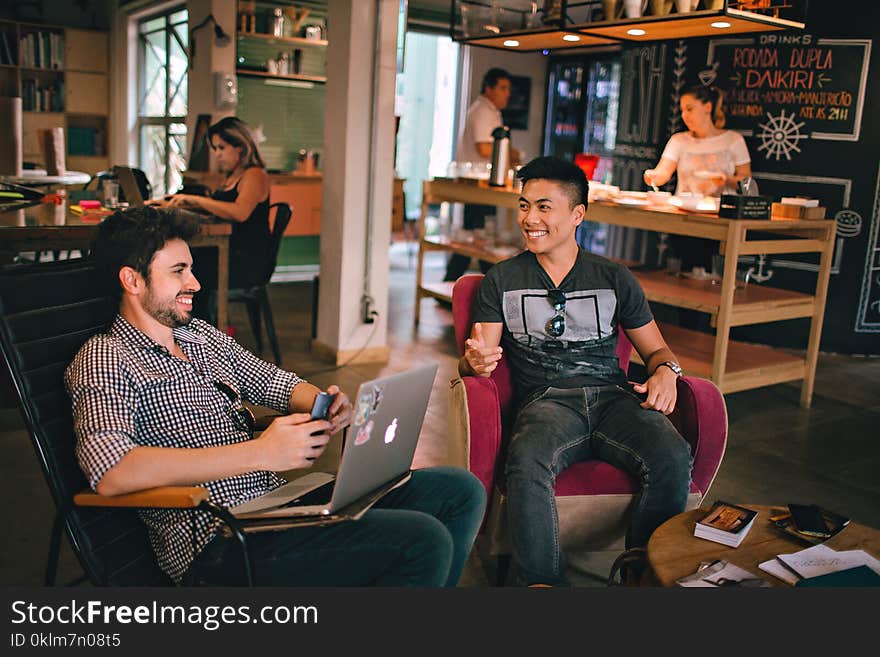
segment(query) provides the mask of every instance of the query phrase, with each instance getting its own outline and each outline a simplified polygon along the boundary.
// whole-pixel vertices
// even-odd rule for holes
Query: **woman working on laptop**
[[[218,219],[234,222],[230,238],[229,273],[229,289],[248,288],[260,284],[271,259],[271,239],[269,225],[269,177],[248,125],[236,117],[226,117],[211,126],[208,131],[208,139],[221,170],[226,172],[225,182],[209,197],[187,194],[175,194],[165,199],[148,202],[161,207],[180,207],[208,212]],[[198,274],[204,291],[213,291],[211,295],[204,295],[207,308],[196,309],[196,314],[211,319],[216,311],[216,249],[193,249],[194,269]]]

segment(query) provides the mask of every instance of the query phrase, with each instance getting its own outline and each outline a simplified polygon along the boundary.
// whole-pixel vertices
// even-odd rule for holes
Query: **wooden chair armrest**
[[[74,495],[74,503],[78,506],[92,507],[145,508],[197,508],[201,502],[208,500],[210,491],[203,487],[163,486],[132,493],[113,496],[100,495],[89,490]]]

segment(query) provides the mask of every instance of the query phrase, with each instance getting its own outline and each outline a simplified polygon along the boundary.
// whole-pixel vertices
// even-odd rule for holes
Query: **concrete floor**
[[[730,430],[727,452],[707,500],[724,499],[734,502],[783,505],[789,502],[814,502],[874,527],[880,527],[880,441],[877,437],[880,417],[880,359],[824,354],[820,355],[813,407],[807,411],[798,406],[800,384],[783,384],[727,395]],[[456,357],[450,312],[430,299],[423,301],[421,324],[415,329],[412,322],[415,273],[415,246],[401,242],[392,245],[389,321],[390,362],[382,365],[352,365],[333,370],[308,353],[311,328],[312,283],[276,283],[269,288],[285,366],[323,387],[336,382],[352,395],[361,382],[386,373],[401,371],[429,359],[440,364],[414,465],[420,467],[444,462],[448,381],[456,375]],[[37,460],[16,409],[0,410],[0,433],[4,457],[0,463],[0,494],[6,502],[3,506],[3,535],[0,539],[0,581],[4,585],[40,585],[54,509]],[[487,586],[494,576],[492,559],[480,558],[480,550],[469,563],[462,580],[462,586]],[[250,349],[255,345],[242,308],[233,305],[230,316],[240,342]],[[73,554],[65,545],[58,580],[64,583],[81,574]],[[426,278],[440,280],[443,270],[442,254],[427,262]],[[317,467],[331,468],[337,452],[330,451]],[[595,578],[575,578],[580,585],[597,585]]]

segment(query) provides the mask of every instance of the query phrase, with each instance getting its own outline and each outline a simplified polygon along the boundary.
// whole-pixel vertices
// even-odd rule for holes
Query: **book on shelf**
[[[15,63],[10,46],[8,35],[4,31],[0,31],[0,42],[2,42],[2,51],[0,51],[0,63],[7,65],[15,65]]]
[[[758,514],[754,510],[719,500],[714,503],[709,512],[695,523],[694,536],[717,542],[732,547],[738,547],[749,532]]]

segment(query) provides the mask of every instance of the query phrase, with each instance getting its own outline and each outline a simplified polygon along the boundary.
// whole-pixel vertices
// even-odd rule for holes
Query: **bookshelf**
[[[43,156],[39,136],[41,129],[60,127],[64,129],[66,142],[66,165],[68,169],[95,173],[109,167],[109,34],[105,31],[88,30],[47,24],[0,20],[0,95],[22,97],[23,160],[43,165]]]

